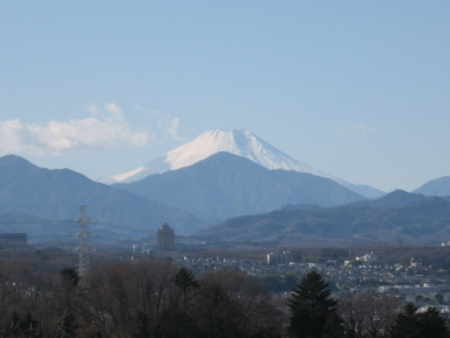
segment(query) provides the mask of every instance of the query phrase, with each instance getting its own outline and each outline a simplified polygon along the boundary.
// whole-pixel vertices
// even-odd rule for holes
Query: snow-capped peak
[[[145,171],[146,171],[147,168],[143,167],[139,167],[139,168],[133,170],[120,174],[116,175],[112,177],[114,183],[115,182],[124,182],[130,179],[135,176],[140,174]]]
[[[144,166],[112,177],[113,182],[119,182],[126,183],[138,180],[152,174],[178,169],[192,165],[213,155],[220,152],[228,152],[251,160],[268,169],[280,169],[297,171],[323,175],[309,166],[294,159],[258,137],[249,130],[238,130],[226,131],[218,129],[205,132],[190,142],[180,146],[168,152],[165,156],[155,159]]]

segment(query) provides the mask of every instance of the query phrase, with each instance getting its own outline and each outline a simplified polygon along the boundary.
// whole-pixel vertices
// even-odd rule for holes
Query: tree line
[[[134,262],[108,262],[93,266],[89,277],[81,280],[75,268],[65,268],[58,271],[40,271],[36,266],[0,263],[0,305],[3,313],[0,319],[0,337],[69,338],[238,338],[279,338],[283,337],[314,338],[450,338],[449,331],[445,320],[437,310],[431,308],[426,311],[420,311],[411,304],[404,306],[395,298],[366,293],[349,296],[338,301],[332,297],[328,284],[319,273],[313,271],[306,275],[287,298],[275,297],[267,292],[258,280],[242,272],[229,270],[214,271],[198,276],[167,261],[151,259]]]

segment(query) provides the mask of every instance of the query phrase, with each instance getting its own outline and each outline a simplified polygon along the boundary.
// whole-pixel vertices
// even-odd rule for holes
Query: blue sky
[[[183,1],[86,1],[68,2],[44,1],[11,1],[0,4],[0,154],[15,152],[23,155],[40,165],[51,167],[69,167],[95,178],[131,169],[206,130],[213,129],[247,128],[292,156],[321,170],[357,183],[366,183],[388,190],[396,188],[413,189],[429,179],[450,174],[450,1],[444,1]]]

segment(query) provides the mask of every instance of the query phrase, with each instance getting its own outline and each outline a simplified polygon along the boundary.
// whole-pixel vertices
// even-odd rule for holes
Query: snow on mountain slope
[[[143,173],[146,172],[147,168],[143,167],[139,167],[139,168],[120,174],[116,175],[112,177],[114,182],[126,182],[126,181]]]
[[[247,130],[234,130],[230,132],[219,130],[214,130],[202,134],[191,142],[173,150],[168,153],[166,161],[171,164],[171,169],[177,169],[191,165],[210,156],[219,152],[228,152],[251,160],[269,169],[280,169],[310,172],[315,171],[309,165],[301,163],[290,157]]]
[[[139,168],[120,174],[114,176],[102,181],[105,183],[129,183],[137,181],[146,177],[149,175],[178,169],[192,165],[213,155],[220,152],[226,152],[249,159],[262,166],[270,170],[278,169],[289,170],[313,174],[331,179],[353,191],[369,198],[374,198],[381,197],[384,193],[378,189],[362,185],[356,185],[315,169],[305,163],[300,162],[281,151],[260,138],[248,130],[235,130],[229,131],[217,130],[214,130],[203,133],[192,141],[170,151],[164,156],[156,159]]]
[[[327,176],[322,173],[314,169],[307,164],[299,162],[258,137],[248,130],[235,130],[231,131],[215,130],[204,132],[192,141],[170,151],[163,157],[155,159],[144,166],[112,177],[108,181],[114,183],[127,183],[139,180],[151,174],[160,173],[170,170],[174,170],[189,166],[207,158],[214,154],[221,152],[228,152],[251,160],[268,169],[279,169],[290,170],[315,174],[321,176]]]

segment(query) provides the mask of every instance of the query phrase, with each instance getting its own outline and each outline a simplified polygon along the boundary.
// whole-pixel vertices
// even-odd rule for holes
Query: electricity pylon
[[[92,222],[92,219],[88,218],[86,214],[87,206],[83,204],[80,208],[80,218],[77,220],[80,225],[80,232],[78,233],[79,243],[79,249],[78,256],[79,254],[78,267],[78,273],[80,278],[82,279],[88,274],[90,267],[90,251],[89,240],[90,234],[88,226],[89,223]]]

